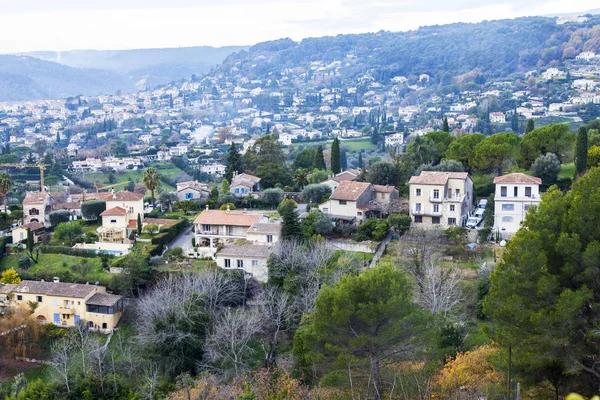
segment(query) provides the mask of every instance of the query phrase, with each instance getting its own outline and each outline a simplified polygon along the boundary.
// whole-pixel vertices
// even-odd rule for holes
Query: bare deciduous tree
[[[289,309],[290,300],[288,294],[276,288],[268,287],[258,296],[257,303],[258,301],[262,328],[267,338],[268,343],[263,345],[265,355],[264,362],[264,367],[273,367],[275,364],[277,346],[280,332],[284,329],[284,326]]]
[[[460,277],[456,271],[450,268],[435,265],[434,261],[430,260],[425,262],[422,275],[414,277],[420,289],[415,296],[415,301],[423,307],[435,314],[440,314],[446,316],[459,304],[463,301],[463,295],[460,286]]]
[[[252,339],[260,330],[261,319],[257,313],[252,311],[225,309],[221,314],[215,323],[206,341],[206,358],[227,377],[238,376],[247,371],[249,358],[254,354],[254,350],[249,344]]]
[[[463,294],[460,285],[460,276],[455,270],[441,266],[439,262],[439,245],[443,239],[440,231],[432,231],[413,229],[402,238],[402,243],[409,258],[402,266],[407,274],[413,278],[416,286],[415,295],[415,301],[423,307],[435,314],[440,314],[447,316],[463,299]]]
[[[51,355],[52,365],[52,369],[55,374],[56,380],[61,383],[64,383],[68,393],[70,393],[70,384],[72,373],[71,353],[74,349],[74,345],[71,340],[66,338],[56,342],[52,348]]]

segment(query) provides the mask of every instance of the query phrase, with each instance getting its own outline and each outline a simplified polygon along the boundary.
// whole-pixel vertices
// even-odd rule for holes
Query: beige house
[[[18,243],[27,240],[27,231],[30,230],[33,232],[33,236],[34,244],[38,242],[38,238],[41,233],[46,229],[43,223],[37,222],[31,222],[29,223],[18,226],[11,231],[12,243]]]
[[[210,193],[210,187],[206,184],[195,181],[189,181],[187,182],[177,183],[177,193],[179,201],[188,200],[202,200],[207,199]]]
[[[125,243],[132,232],[137,229],[137,219],[139,215],[142,220],[144,219],[143,194],[125,191],[119,192],[99,193],[95,195],[101,199],[106,201],[106,210],[100,215],[102,218],[102,225],[100,235],[100,241],[109,242]]]
[[[256,244],[270,244],[279,241],[281,226],[279,223],[271,222],[265,215],[240,211],[209,210],[207,209],[199,214],[194,221],[196,244],[201,245],[208,246],[212,248],[221,243],[233,242],[237,240],[246,240]]]
[[[47,192],[28,192],[23,201],[23,223],[26,224],[33,222],[39,222],[49,227],[49,222],[48,215],[51,210],[51,199]]]
[[[69,283],[61,283],[56,278],[54,282],[34,281],[23,281],[18,284],[0,284],[0,305],[16,308],[21,307],[30,308],[30,304],[38,304],[33,315],[41,323],[51,323],[63,327],[71,327],[84,322],[88,327],[102,331],[108,331],[116,327],[124,311],[123,300],[121,296],[107,294],[105,287],[96,285]]]
[[[243,270],[246,274],[250,275],[260,282],[266,282],[268,279],[268,273],[267,262],[272,249],[270,246],[263,246],[247,244],[243,245],[226,245],[217,253],[216,258],[217,265],[224,269],[238,269]]]
[[[419,176],[412,176],[409,182],[410,191],[409,200],[410,214],[414,223],[426,227],[438,227],[445,228],[449,226],[463,226],[474,207],[473,182],[467,172],[450,172],[422,171]]]
[[[246,173],[239,174],[235,172],[230,185],[230,192],[236,196],[245,197],[253,193],[257,193],[261,191],[260,184],[260,178]]]
[[[395,187],[391,186],[376,185],[366,182],[342,181],[332,194],[329,200],[319,206],[320,211],[329,215],[331,219],[336,220],[340,223],[351,223],[358,224],[371,217],[380,216],[386,213],[386,205],[399,198],[399,192]]]
[[[339,173],[325,181],[321,183],[331,188],[331,191],[334,192],[342,181],[354,181],[359,175],[361,170],[347,170]]]

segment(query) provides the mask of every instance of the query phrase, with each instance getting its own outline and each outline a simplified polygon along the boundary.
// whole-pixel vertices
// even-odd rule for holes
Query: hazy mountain
[[[220,63],[230,54],[248,48],[243,46],[234,46],[217,48],[205,46],[194,47],[151,49],[117,50],[76,50],[60,52],[49,51],[24,53],[25,55],[48,61],[59,63],[68,66],[80,68],[91,68],[107,70],[126,76],[140,88],[151,87],[184,78],[189,79],[192,74],[200,75],[209,71],[213,67]]]
[[[110,71],[86,68],[75,68],[31,57],[10,55],[0,55],[0,101],[28,100],[54,98],[62,98],[79,94],[89,95],[100,94],[114,94],[118,89],[124,92],[136,90],[131,80],[119,74]]]
[[[268,79],[285,69],[302,68],[311,77],[319,72],[311,72],[313,62],[329,63],[340,62],[340,76],[320,78],[330,80],[332,85],[339,85],[342,80],[353,79],[367,74],[369,79],[386,84],[395,76],[405,76],[415,82],[421,73],[430,75],[433,82],[446,86],[471,82],[481,83],[490,78],[500,78],[523,73],[533,69],[560,65],[564,60],[573,58],[582,51],[600,52],[600,16],[595,16],[583,23],[557,24],[555,18],[535,17],[422,27],[418,30],[405,32],[387,32],[308,38],[298,42],[288,39],[261,43],[231,55],[215,70],[215,74],[250,76],[254,79]]]

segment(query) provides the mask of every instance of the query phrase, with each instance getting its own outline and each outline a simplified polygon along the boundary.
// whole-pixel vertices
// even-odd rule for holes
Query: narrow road
[[[191,240],[194,235],[191,231],[192,227],[191,226],[187,228],[184,231],[168,245],[168,249],[171,250],[175,247],[180,247],[184,249],[187,248],[191,248],[192,246],[192,242]]]

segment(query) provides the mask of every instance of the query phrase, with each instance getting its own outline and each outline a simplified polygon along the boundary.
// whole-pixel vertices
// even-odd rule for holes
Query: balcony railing
[[[61,313],[66,314],[75,314],[76,308],[73,306],[59,306]]]
[[[414,209],[413,212],[414,215],[423,215],[424,213],[423,209]]]
[[[437,197],[435,197],[432,195],[429,200],[431,201],[429,202],[436,203],[441,203],[443,200],[443,198],[439,196]]]

